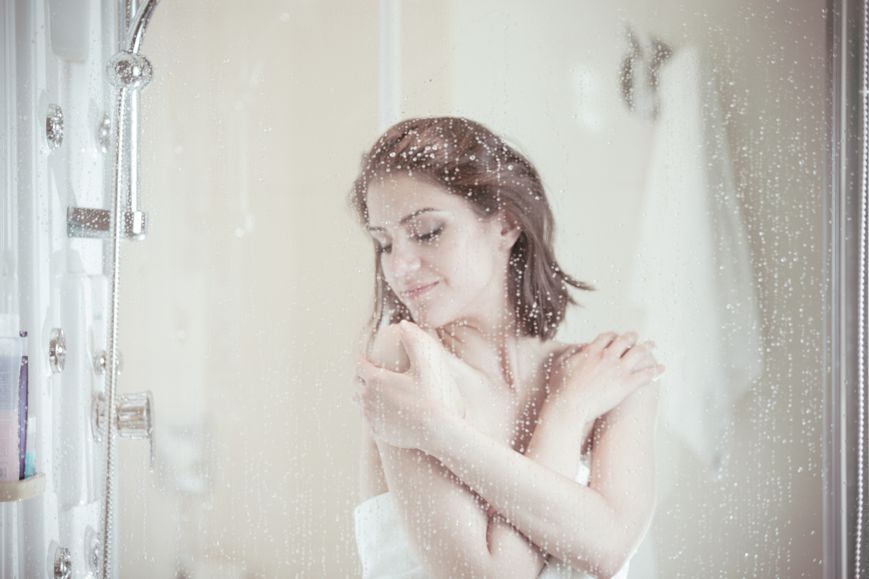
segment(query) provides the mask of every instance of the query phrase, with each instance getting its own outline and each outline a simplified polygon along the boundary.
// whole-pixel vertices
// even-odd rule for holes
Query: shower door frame
[[[827,106],[830,150],[829,195],[824,196],[824,330],[824,521],[824,542],[823,565],[825,577],[858,577],[867,569],[866,512],[866,405],[866,297],[861,289],[866,287],[866,240],[861,237],[861,222],[865,214],[867,192],[863,186],[863,123],[865,115],[862,92],[866,33],[864,22],[866,1],[827,0],[827,52],[829,99]]]

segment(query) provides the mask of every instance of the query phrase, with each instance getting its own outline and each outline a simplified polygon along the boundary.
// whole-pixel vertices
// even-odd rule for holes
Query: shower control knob
[[[118,433],[121,437],[138,439],[151,437],[152,427],[152,396],[150,391],[125,394],[120,395],[117,407],[117,423]]]
[[[139,439],[148,438],[150,447],[150,463],[152,467],[155,462],[155,453],[153,432],[153,410],[152,395],[150,391],[134,393],[120,395],[117,407],[117,427],[118,433],[121,437]]]
[[[122,437],[136,439],[148,438],[150,443],[150,463],[152,467],[155,462],[155,451],[153,433],[153,410],[152,395],[150,391],[131,393],[118,395],[118,400],[116,404],[115,423],[117,433]],[[105,396],[100,392],[94,398],[92,421],[92,427],[94,436],[97,441],[101,443],[107,418],[107,406]]]
[[[109,62],[107,68],[107,73],[110,81],[116,88],[126,88],[134,90],[138,90],[144,87],[151,81],[153,72],[151,63],[143,56],[133,52],[121,51],[114,56]]]

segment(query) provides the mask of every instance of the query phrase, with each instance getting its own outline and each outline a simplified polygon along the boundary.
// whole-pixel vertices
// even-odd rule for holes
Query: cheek
[[[456,250],[457,262],[463,271],[469,276],[473,278],[483,279],[490,277],[495,268],[495,264],[499,257],[496,249],[490,247],[489,240],[483,238],[471,240]]]
[[[489,284],[491,277],[488,265],[480,262],[479,256],[475,253],[470,251],[454,258],[449,265],[447,275],[450,285],[458,291],[457,300],[477,295],[483,288]]]
[[[388,259],[384,260],[381,260],[381,270],[384,282],[394,291],[395,285],[395,281],[391,266],[388,264],[389,260]]]
[[[382,255],[377,258],[379,263],[381,272],[386,280],[391,279],[392,273],[389,259],[384,259]]]

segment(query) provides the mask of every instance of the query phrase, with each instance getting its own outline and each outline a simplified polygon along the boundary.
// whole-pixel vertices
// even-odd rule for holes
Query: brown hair
[[[368,225],[367,193],[372,180],[392,174],[404,174],[444,188],[468,201],[476,215],[486,218],[495,217],[502,208],[514,219],[522,231],[511,250],[508,272],[510,299],[514,317],[522,335],[552,339],[564,318],[567,304],[577,303],[568,293],[568,285],[581,290],[594,290],[591,285],[574,279],[560,268],[555,259],[553,249],[554,220],[539,174],[529,160],[480,123],[459,117],[409,118],[390,127],[363,157],[360,172],[353,185],[348,201],[363,227]],[[375,249],[375,293],[373,313],[370,322],[370,339],[376,334],[387,308],[390,324],[413,319],[409,311],[384,280],[379,254]]]

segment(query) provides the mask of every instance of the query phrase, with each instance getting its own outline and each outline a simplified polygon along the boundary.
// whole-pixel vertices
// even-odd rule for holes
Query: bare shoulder
[[[541,360],[544,373],[544,379],[550,388],[555,388],[560,374],[560,370],[571,355],[577,352],[585,344],[579,343],[560,342],[555,340],[548,340],[542,348],[543,355]]]
[[[602,436],[608,429],[615,428],[622,430],[633,430],[638,434],[653,436],[659,406],[660,388],[656,382],[641,387],[625,398],[621,403],[606,414],[597,418],[589,435],[583,443],[581,452],[585,454],[593,450]],[[565,343],[553,341],[549,345],[549,354],[547,359],[548,371],[555,368],[572,354],[582,348],[587,343]]]
[[[401,372],[406,371],[409,367],[409,360],[402,346],[400,336],[400,329],[396,323],[380,328],[375,336],[368,353],[368,357],[369,361],[377,366],[394,371]]]

